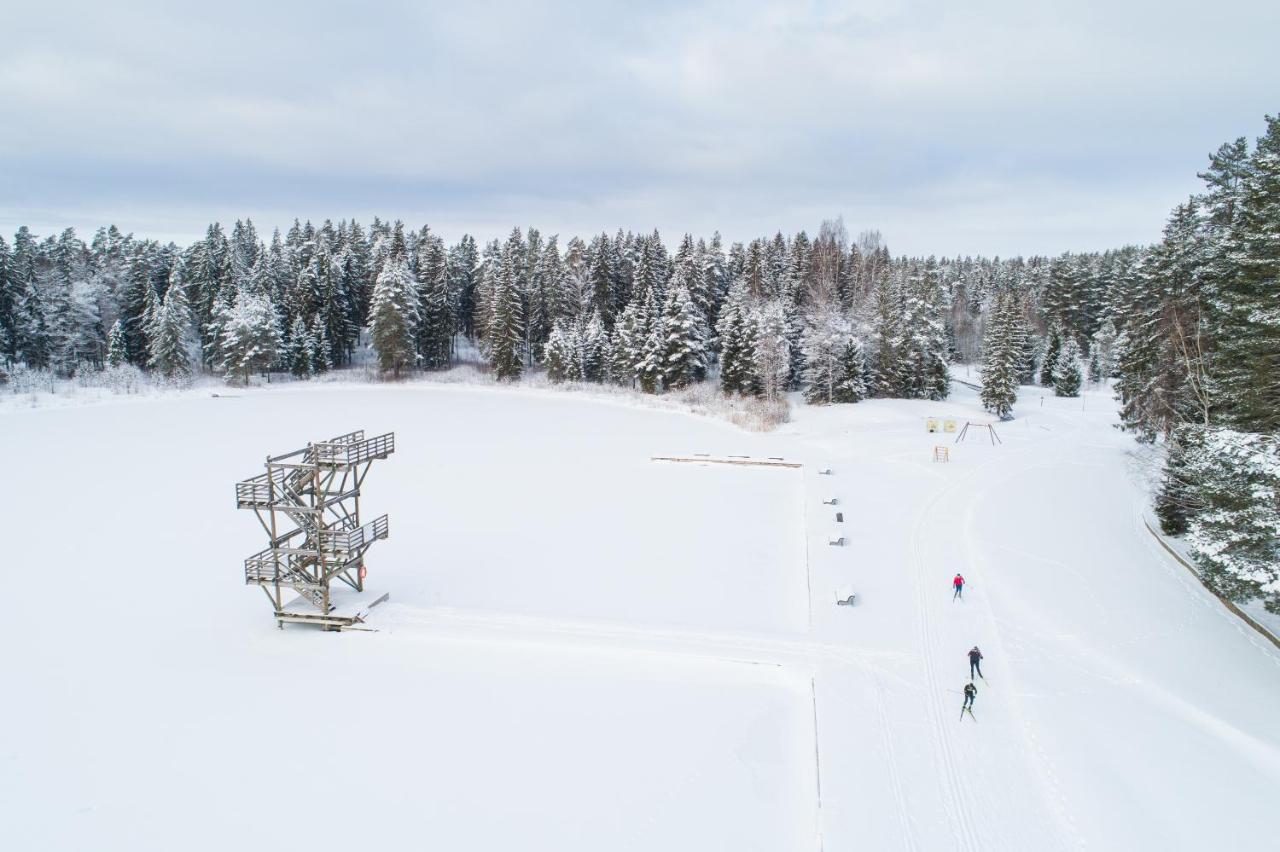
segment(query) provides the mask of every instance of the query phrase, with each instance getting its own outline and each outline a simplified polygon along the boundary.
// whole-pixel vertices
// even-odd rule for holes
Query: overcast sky
[[[1156,239],[1169,209],[1199,187],[1195,174],[1224,140],[1261,133],[1264,113],[1280,111],[1280,3],[1270,0],[1128,2],[1121,0],[894,2],[633,2],[392,4],[336,3],[73,3],[5,5],[0,54],[0,231],[27,223],[40,232],[113,223],[138,234],[189,241],[211,221],[251,216],[264,232],[297,218],[402,218],[454,238],[467,230],[484,239],[527,224],[566,235],[659,228],[670,243],[685,231],[734,239],[817,227],[822,219],[842,214],[851,233],[878,227],[896,254],[1023,254],[1095,249]]]

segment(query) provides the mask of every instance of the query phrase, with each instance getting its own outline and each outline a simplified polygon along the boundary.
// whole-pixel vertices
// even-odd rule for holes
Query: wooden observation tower
[[[268,548],[244,560],[246,584],[260,586],[272,602],[277,622],[313,623],[334,631],[361,621],[368,609],[386,599],[385,595],[365,607],[354,595],[365,591],[365,554],[374,541],[389,537],[388,516],[384,514],[363,525],[360,520],[360,489],[374,460],[386,459],[395,449],[394,432],[367,438],[361,430],[267,459],[265,473],[236,484],[237,508],[253,510],[269,539]],[[335,578],[351,590],[330,586]]]

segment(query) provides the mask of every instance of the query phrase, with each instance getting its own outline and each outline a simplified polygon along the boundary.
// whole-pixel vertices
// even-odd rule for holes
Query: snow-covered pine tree
[[[419,283],[420,319],[418,326],[417,341],[422,366],[427,369],[438,369],[448,365],[451,354],[454,322],[450,305],[450,279],[443,242],[432,234],[420,249],[420,272],[424,279]]]
[[[307,325],[301,316],[296,316],[290,325],[288,342],[284,352],[286,365],[291,373],[298,378],[307,378],[313,374],[313,354],[314,342]]]
[[[592,240],[590,251],[590,261],[589,274],[591,287],[592,305],[599,312],[606,326],[611,326],[615,316],[614,307],[614,278],[610,263],[610,241],[606,233]]]
[[[1268,116],[1266,133],[1258,139],[1242,180],[1239,203],[1228,237],[1228,260],[1234,272],[1220,284],[1215,300],[1218,380],[1218,408],[1225,423],[1240,431],[1280,433],[1280,116]]]
[[[1270,612],[1280,614],[1280,438],[1273,434],[1246,433],[1227,429],[1209,429],[1188,453],[1187,464],[1196,499],[1202,507],[1190,521],[1188,536],[1193,558],[1206,584],[1219,595],[1239,603],[1260,598]]]
[[[984,342],[981,400],[985,408],[1004,420],[1011,419],[1013,405],[1017,402],[1018,374],[1023,361],[1023,342],[1018,305],[1014,293],[1002,291],[996,295]]]
[[[866,357],[861,342],[851,336],[846,342],[840,356],[838,381],[835,388],[834,403],[856,403],[866,398],[868,394]]]
[[[239,380],[247,384],[252,373],[270,368],[279,355],[280,337],[275,309],[267,297],[242,288],[238,294],[234,305],[222,321],[222,338],[219,348],[221,359],[219,366],[229,381]]]
[[[490,363],[498,379],[518,379],[523,371],[523,350],[525,338],[523,308],[519,278],[521,267],[521,257],[525,251],[517,228],[503,249],[501,267],[497,272],[492,298],[492,313],[487,331],[486,342]]]
[[[1055,397],[1079,397],[1083,377],[1080,362],[1081,353],[1078,345],[1073,337],[1068,337],[1061,346],[1058,357],[1053,369]]]
[[[475,239],[469,234],[463,236],[459,242],[449,250],[448,265],[450,280],[450,302],[454,320],[455,329],[474,341],[475,337],[473,322],[475,312],[477,269],[479,257]]]
[[[791,370],[790,330],[785,306],[779,300],[773,299],[759,305],[753,312],[752,321],[755,328],[754,343],[751,360],[754,382],[760,396],[770,401],[777,400],[786,389]]]
[[[834,304],[818,310],[812,315],[802,339],[804,367],[802,377],[805,400],[812,404],[829,404],[838,402],[839,389],[844,375],[844,360],[847,346],[853,340],[850,325]]]
[[[730,287],[727,297],[720,310],[717,325],[717,332],[720,366],[720,389],[727,394],[748,392],[751,385],[752,366],[751,360],[754,341],[750,323],[749,298],[746,283],[739,280]]]
[[[11,258],[9,248],[2,236],[0,236],[0,356],[12,361],[16,354],[14,348],[16,337],[17,308],[18,302],[17,289],[10,275]]]
[[[1049,328],[1044,353],[1042,357],[1039,381],[1042,386],[1047,387],[1055,386],[1055,372],[1062,346],[1062,332],[1056,324],[1052,324]]]
[[[657,393],[661,387],[666,344],[662,307],[655,292],[652,288],[636,298],[640,303],[633,332],[638,349],[635,354],[635,373],[639,387],[645,393]]]
[[[1100,382],[1112,377],[1116,367],[1118,332],[1112,319],[1106,318],[1090,340],[1091,369],[1093,360],[1097,362],[1097,371],[1100,377],[1095,380],[1091,375],[1090,380]]]
[[[705,377],[707,364],[707,335],[702,311],[696,304],[681,274],[677,272],[669,287],[662,325],[665,342],[662,364],[662,381],[666,388],[680,388],[685,387]]]
[[[106,366],[110,368],[118,367],[128,362],[127,342],[122,321],[118,319],[113,323],[108,336],[108,349],[106,359]]]
[[[896,269],[879,276],[876,282],[874,294],[874,314],[872,322],[872,395],[879,397],[897,397],[906,395],[905,366],[903,356],[904,345],[903,326],[905,321],[900,274]]]
[[[167,290],[148,332],[150,357],[149,366],[166,379],[181,380],[188,378],[193,370],[191,347],[193,328],[192,314],[187,301],[186,290],[181,279],[180,264],[175,264]]]
[[[402,370],[412,367],[416,362],[415,338],[419,317],[416,285],[409,271],[402,224],[397,222],[393,231],[382,268],[377,277],[370,309],[371,334],[373,346],[378,355],[380,368],[383,372],[391,371],[397,379]]]
[[[559,383],[569,379],[569,373],[574,361],[575,354],[573,346],[566,331],[564,320],[558,319],[553,322],[551,331],[544,347],[544,360],[548,378],[553,382]]]
[[[1024,335],[1024,345],[1020,362],[1018,379],[1020,385],[1033,385],[1037,383],[1037,368],[1043,356],[1044,350],[1044,342],[1028,326],[1024,318],[1020,322]]]
[[[635,298],[627,305],[619,316],[612,332],[612,367],[610,371],[613,382],[626,386],[635,386],[639,375],[639,366],[644,358],[644,350],[648,324],[648,319],[643,314],[645,302],[643,298]]]
[[[607,380],[611,368],[610,361],[612,355],[609,336],[597,311],[593,311],[581,327],[578,337],[577,355],[579,366],[578,371],[583,381],[602,382]]]
[[[310,346],[311,365],[311,371],[314,376],[330,371],[334,364],[332,345],[325,324],[317,314],[312,319],[308,332],[308,338]]]
[[[936,260],[931,257],[922,264],[913,262],[904,291],[904,320],[901,327],[900,375],[903,381],[904,397],[943,400],[949,395],[950,381],[947,360],[948,349],[941,289]]]

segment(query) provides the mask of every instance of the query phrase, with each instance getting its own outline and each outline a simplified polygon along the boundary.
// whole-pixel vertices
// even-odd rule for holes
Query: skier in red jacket
[[[962,592],[965,581],[961,574],[957,573],[953,581],[953,586],[954,592],[953,597],[953,601],[958,598],[962,599]]]

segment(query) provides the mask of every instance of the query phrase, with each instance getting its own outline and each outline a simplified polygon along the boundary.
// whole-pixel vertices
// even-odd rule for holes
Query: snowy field
[[[149,850],[340,846],[455,850],[1184,849],[1271,847],[1280,777],[1280,654],[1201,589],[1146,533],[1129,451],[1105,394],[1060,401],[1029,388],[1000,445],[925,433],[925,416],[983,420],[972,391],[958,384],[950,403],[879,401],[827,409],[798,407],[794,422],[763,436],[712,420],[550,392],[424,385],[277,389],[0,413],[7,451],[4,653],[0,658],[0,822],[13,850]],[[362,508],[391,514],[391,538],[371,550],[369,586],[392,595],[369,619],[377,633],[277,629],[261,592],[241,585],[241,560],[263,546],[253,514],[234,510],[232,483],[261,471],[262,457],[355,428],[397,432],[397,453],[371,470]],[[782,456],[805,464],[801,470],[658,463],[653,454]],[[973,720],[958,718],[970,646],[986,654]],[[951,602],[949,579],[958,570],[969,580],[964,602]],[[834,606],[835,588],[855,588],[856,606]],[[951,445],[951,463],[931,462],[934,444]]]

